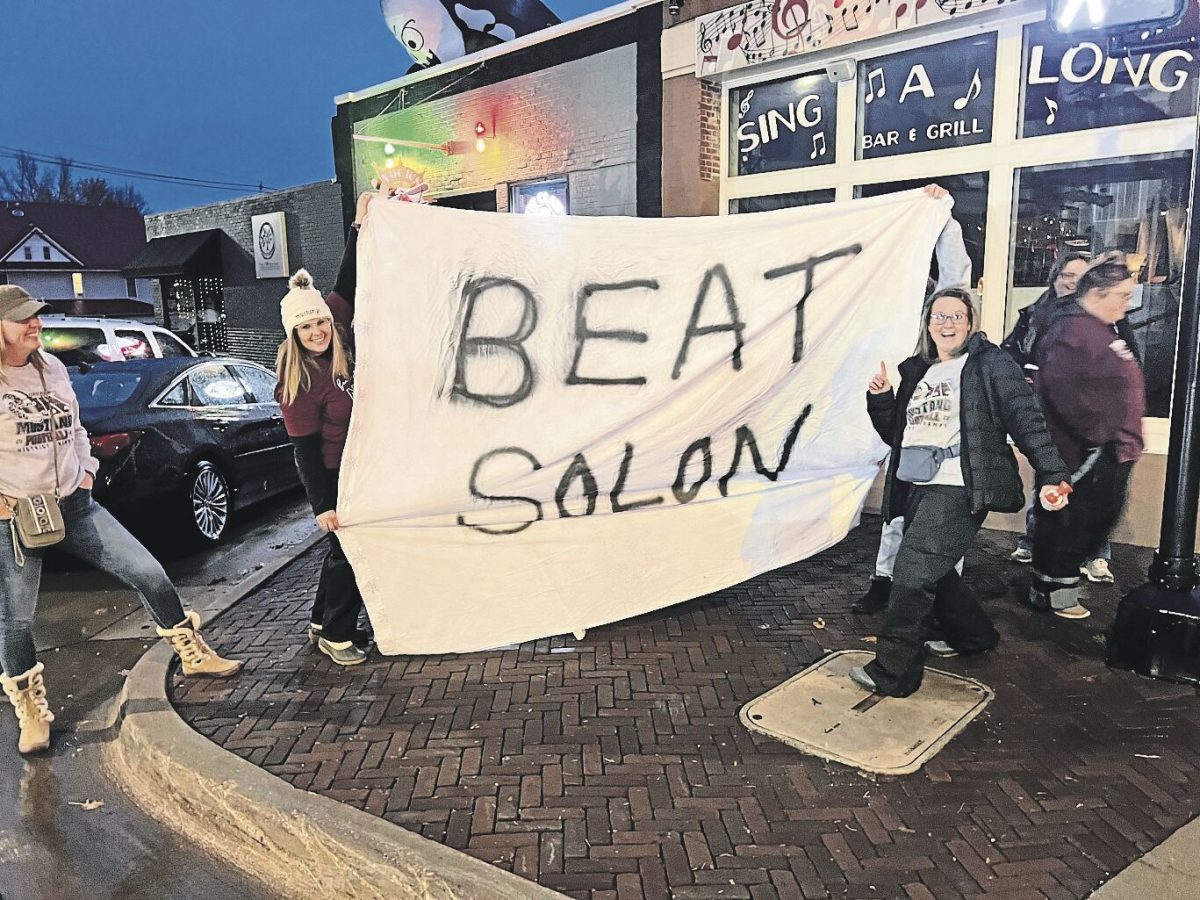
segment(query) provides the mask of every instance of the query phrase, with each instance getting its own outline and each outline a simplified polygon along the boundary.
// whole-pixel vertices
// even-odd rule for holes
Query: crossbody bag
[[[54,411],[51,409],[49,419],[52,445],[54,456],[55,492],[16,498],[11,502],[12,512],[12,537],[15,561],[22,567],[25,561],[24,550],[41,549],[61,542],[66,537],[66,527],[60,506],[61,492],[59,473],[56,430],[54,420]],[[44,374],[39,370],[44,393],[49,393]]]

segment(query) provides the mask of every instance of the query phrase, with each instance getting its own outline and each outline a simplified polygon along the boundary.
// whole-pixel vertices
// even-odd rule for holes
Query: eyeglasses
[[[961,324],[967,320],[967,314],[959,312],[948,314],[939,312],[935,312],[930,315],[930,323],[940,325],[949,321],[957,324]]]

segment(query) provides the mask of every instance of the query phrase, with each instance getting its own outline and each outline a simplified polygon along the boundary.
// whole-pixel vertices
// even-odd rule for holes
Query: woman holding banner
[[[895,562],[891,600],[872,663],[850,670],[851,679],[870,692],[899,697],[911,695],[921,685],[925,653],[946,656],[990,650],[999,638],[989,618],[970,592],[939,582],[959,578],[953,567],[966,551],[989,511],[1016,512],[1024,506],[1023,488],[1006,435],[1010,435],[1035,468],[1041,503],[1049,510],[1065,507],[1067,492],[1059,489],[1069,474],[1048,433],[1039,405],[1015,361],[978,331],[977,314],[968,291],[954,288],[936,292],[925,305],[915,355],[900,364],[901,387],[894,393],[884,362],[868,383],[868,411],[876,431],[892,447],[884,493],[884,520],[903,510],[905,528]],[[947,640],[925,642],[930,617],[937,618]]]
[[[363,605],[352,568],[335,534],[338,528],[336,510],[339,465],[348,434],[353,398],[353,366],[351,330],[356,283],[356,238],[374,194],[366,192],[360,195],[334,288],[324,299],[307,271],[301,268],[289,281],[290,289],[281,302],[281,318],[287,336],[278,349],[276,394],[295,453],[296,464],[319,527],[329,535],[329,550],[323,565],[308,630],[310,641],[336,664],[349,667],[366,661],[370,635],[357,629],[358,617]]]

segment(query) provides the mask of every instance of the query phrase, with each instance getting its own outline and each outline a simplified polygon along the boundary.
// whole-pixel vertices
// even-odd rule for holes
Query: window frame
[[[250,402],[247,387],[239,376],[233,371],[230,364],[219,361],[211,361],[189,366],[174,377],[165,388],[160,391],[148,405],[151,409],[192,410],[210,410],[236,408],[243,408],[254,404]],[[231,403],[218,406],[213,406],[193,402],[196,398],[190,379],[194,373],[210,368],[220,368],[241,387],[243,395],[242,403]],[[167,404],[162,401],[185,380],[185,404]]]
[[[565,211],[563,215],[571,215],[570,179],[568,173],[564,173],[528,180],[509,182],[508,212],[515,215],[525,215],[524,211],[519,213],[515,212],[516,205],[515,201],[518,195],[528,188],[534,188],[545,185],[562,185]]]
[[[258,406],[278,403],[274,398],[274,391],[273,389],[269,400],[257,400],[252,384],[246,376],[242,374],[243,370],[250,370],[268,376],[272,382],[277,384],[276,374],[263,366],[248,361],[246,362],[232,363],[228,365],[242,385],[245,392],[250,401],[249,405]]]

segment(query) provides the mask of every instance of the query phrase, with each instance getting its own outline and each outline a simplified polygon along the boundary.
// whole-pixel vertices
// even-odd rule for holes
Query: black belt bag
[[[919,445],[902,447],[895,477],[908,483],[921,484],[930,482],[934,479],[945,460],[959,456],[961,452],[961,443],[948,448]]]

